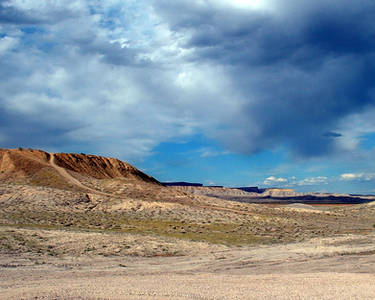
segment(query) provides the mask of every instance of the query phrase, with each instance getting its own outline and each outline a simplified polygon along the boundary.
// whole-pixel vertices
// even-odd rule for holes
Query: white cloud
[[[6,53],[8,51],[12,49],[17,45],[18,41],[17,39],[12,37],[6,36],[2,38],[0,38],[0,55],[2,55]]]
[[[374,119],[375,112],[375,108],[369,108],[362,112],[351,115],[345,118],[340,122],[338,131],[342,133],[341,137],[337,139],[337,143],[344,149],[351,151],[357,151],[362,140],[364,135],[368,134],[375,133],[375,117]],[[372,91],[373,97],[375,97],[375,91]]]
[[[317,176],[319,177],[314,177],[306,178],[302,180],[297,182],[297,185],[303,186],[304,185],[314,185],[327,184],[328,182],[328,178],[324,176]]]
[[[266,178],[263,183],[266,185],[280,184],[284,184],[288,182],[289,181],[285,178],[279,177],[271,176],[267,178]]]
[[[217,5],[219,4],[233,7],[234,8],[252,10],[268,11],[272,11],[274,8],[273,1],[267,0],[215,0],[213,1],[208,1],[213,5]]]
[[[375,174],[369,173],[345,173],[340,175],[340,179],[343,180],[347,181],[358,180],[369,181],[375,179]]]
[[[346,174],[341,174],[340,177],[342,180],[352,180],[360,178],[362,178],[363,174],[358,174],[348,173],[344,173]]]
[[[52,139],[63,145],[75,145],[76,148],[60,149],[66,151],[79,151],[82,145],[94,152],[118,156],[124,159],[137,159],[149,155],[156,145],[173,138],[191,135],[202,129],[208,134],[218,126],[230,122],[233,114],[240,110],[241,102],[235,97],[236,93],[222,67],[183,60],[186,50],[180,44],[181,37],[159,22],[157,26],[152,25],[158,19],[145,7],[131,7],[139,5],[136,1],[100,1],[95,3],[95,14],[90,13],[89,1],[77,1],[65,7],[63,0],[47,6],[44,1],[14,1],[9,4],[36,18],[43,17],[36,25],[43,30],[30,34],[19,31],[17,38],[5,37],[1,39],[0,50],[5,56],[0,63],[0,68],[9,74],[6,81],[0,81],[1,106],[8,115],[16,116],[21,121],[14,130],[19,135],[19,128],[25,128],[25,137],[18,137],[31,147]],[[30,134],[26,126],[21,124],[23,120],[31,122],[34,132],[43,131],[38,140]],[[204,157],[226,154],[206,148],[200,154]],[[71,11],[68,19],[54,18],[63,10]],[[24,47],[13,53],[7,50],[16,45],[16,41]],[[12,127],[3,133],[8,140],[12,140]],[[117,18],[111,16],[114,12],[124,14]],[[57,22],[50,22],[49,17]],[[141,62],[140,57],[147,58]],[[40,17],[36,12],[40,9]]]
[[[199,153],[202,158],[213,157],[224,155],[226,155],[230,153],[231,152],[225,151],[220,151],[209,147],[205,147],[198,150]]]

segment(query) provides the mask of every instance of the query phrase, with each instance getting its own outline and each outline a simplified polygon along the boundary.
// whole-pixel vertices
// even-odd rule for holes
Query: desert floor
[[[108,256],[72,256],[58,257],[30,254],[11,255],[1,254],[0,259],[0,299],[7,299],[375,299],[375,232],[365,235],[346,235],[323,238],[317,238],[302,242],[282,244],[234,247],[205,248],[200,244],[191,255],[172,257]]]

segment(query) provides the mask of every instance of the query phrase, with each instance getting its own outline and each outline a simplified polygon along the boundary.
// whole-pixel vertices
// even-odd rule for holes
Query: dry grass
[[[221,244],[230,246],[247,245],[257,243],[264,243],[270,241],[270,238],[266,238],[252,234],[249,226],[227,223],[188,223],[183,221],[179,221],[158,219],[146,219],[122,213],[88,212],[63,213],[51,212],[23,211],[19,211],[7,213],[6,216],[2,215],[2,222],[3,226],[13,226],[17,228],[52,229],[69,230],[67,231],[78,230],[93,231],[106,233],[110,232],[132,234],[139,234],[169,238],[176,238],[184,240],[208,242],[214,244]]]
[[[30,255],[38,257],[52,256],[56,257],[103,256],[122,256],[126,255],[135,256],[169,256],[196,255],[209,249],[211,251],[225,248],[222,246],[217,246],[204,242],[195,241],[151,234],[130,233],[107,230],[86,230],[55,228],[44,226],[0,226],[0,253],[10,255]]]

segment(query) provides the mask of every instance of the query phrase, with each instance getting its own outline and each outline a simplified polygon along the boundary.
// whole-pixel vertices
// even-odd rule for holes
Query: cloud
[[[205,147],[200,149],[197,151],[201,154],[200,155],[202,158],[215,157],[223,155],[226,155],[230,153],[227,151],[220,151],[209,147]]]
[[[237,10],[208,1],[177,1],[171,6],[165,1],[158,1],[155,5],[174,32],[185,34],[184,48],[192,50],[192,60],[223,66],[233,85],[239,90],[230,100],[241,104],[241,109],[224,128],[210,131],[211,135],[220,140],[231,150],[248,154],[265,149],[274,148],[281,144],[291,148],[295,155],[305,157],[325,155],[340,150],[340,144],[337,140],[341,133],[336,132],[340,120],[354,113],[360,113],[366,108],[374,103],[374,97],[368,93],[372,87],[370,78],[374,75],[373,63],[374,43],[371,37],[374,33],[374,27],[369,25],[374,15],[375,4],[368,1],[353,2],[349,1],[333,1],[328,4],[324,1],[302,1],[297,4],[293,1],[270,2],[276,9],[267,12],[256,10]],[[182,16],[174,11],[183,11]]]
[[[348,119],[355,118],[364,122],[368,131],[375,130],[366,111],[373,110],[374,94],[372,78],[375,74],[374,18],[375,4],[371,1],[313,1],[256,1],[256,6],[247,1],[119,1],[58,1],[48,2],[39,0],[27,1],[0,1],[0,67],[8,79],[0,81],[0,126],[1,144],[5,147],[19,145],[64,151],[89,151],[119,156],[125,159],[146,157],[160,143],[176,137],[185,137],[199,133],[220,142],[226,151],[249,154],[268,149],[284,147],[296,156],[305,158],[349,151],[349,143],[357,148],[360,123],[351,132]]]
[[[300,186],[309,185],[316,185],[327,184],[328,182],[328,178],[324,176],[317,176],[319,177],[314,177],[306,178],[302,180],[297,182],[296,184]]]
[[[375,179],[375,174],[365,173],[345,173],[340,175],[340,179],[346,181],[351,181],[355,180],[362,181],[370,181],[374,179]]]
[[[216,182],[211,180],[206,180],[206,185],[212,186],[216,185]]]
[[[47,6],[44,1],[14,1],[1,4],[1,11],[13,10],[13,17],[19,20],[1,19],[1,29],[6,32],[1,41],[3,57],[0,62],[0,67],[7,75],[7,80],[0,83],[1,94],[0,125],[3,146],[15,147],[21,145],[66,151],[89,151],[109,154],[129,159],[140,158],[151,153],[153,148],[161,142],[175,136],[190,135],[196,126],[194,119],[173,103],[177,98],[179,90],[173,88],[175,70],[167,70],[150,62],[146,62],[141,57],[153,50],[148,45],[147,34],[138,36],[138,41],[131,40],[132,49],[124,48],[118,43],[113,43],[114,38],[126,33],[125,25],[117,24],[112,28],[113,6],[98,1],[94,15],[90,11],[90,5],[85,1],[76,1],[66,6],[61,2]],[[61,11],[69,10],[70,20],[56,18]],[[12,41],[17,39],[19,46],[15,51],[9,51]],[[28,27],[20,27],[31,23],[24,18],[36,20]],[[118,1],[110,1],[116,5],[127,6]],[[125,11],[130,15],[135,12],[130,9]],[[142,49],[137,49],[141,43],[145,44]]]
[[[274,176],[269,176],[271,177],[266,178],[264,182],[262,182],[266,185],[280,184],[284,184],[288,182],[289,181],[285,178],[280,177],[278,178]]]
[[[356,179],[364,177],[363,176],[363,174],[358,174],[348,173],[344,173],[346,174],[341,174],[340,177],[342,180],[352,180]]]
[[[280,177],[270,176],[263,182],[266,185],[276,185],[280,184],[285,185],[290,187],[297,186],[308,186],[317,185],[328,184],[329,180],[329,178],[325,176],[310,177],[300,180],[296,179],[298,178],[294,176],[287,178]]]
[[[0,56],[4,54],[8,51],[9,51],[14,48],[17,44],[17,39],[15,38],[4,36],[6,37],[0,38]]]
[[[349,151],[358,151],[360,144],[363,140],[365,135],[371,134],[375,132],[375,121],[374,117],[375,112],[375,108],[369,107],[364,111],[360,113],[356,113],[348,116],[339,122],[339,126],[340,130],[343,134],[339,141],[343,149],[347,149]],[[371,90],[370,93],[375,94],[375,90]],[[367,158],[371,160],[371,157]]]
[[[69,1],[69,4],[61,0],[57,0],[52,2],[40,1],[34,1],[28,0],[24,1],[14,0],[2,0],[0,3],[0,23],[22,25],[30,25],[51,24],[63,20],[80,16],[83,10],[87,9],[84,1],[76,0]]]
[[[327,132],[322,135],[328,138],[337,138],[342,136],[342,134],[335,132]]]

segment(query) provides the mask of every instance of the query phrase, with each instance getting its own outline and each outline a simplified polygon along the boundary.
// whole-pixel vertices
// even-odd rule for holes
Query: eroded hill
[[[47,180],[49,175],[56,178],[61,176],[56,182],[56,188],[64,181],[71,181],[57,171],[55,166],[63,168],[71,172],[96,179],[132,179],[160,185],[157,180],[145,174],[129,164],[114,158],[108,158],[100,156],[81,154],[53,153],[49,153],[39,150],[18,148],[20,149],[0,149],[0,180],[4,181],[21,183],[21,182],[39,185],[49,185],[52,183]]]

